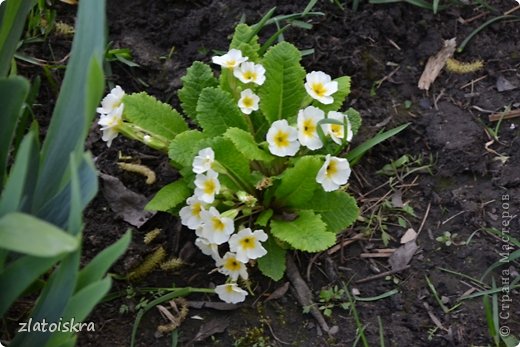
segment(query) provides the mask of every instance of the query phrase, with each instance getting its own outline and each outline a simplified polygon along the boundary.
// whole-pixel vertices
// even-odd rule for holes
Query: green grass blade
[[[104,55],[105,47],[105,2],[100,0],[79,1],[78,17],[71,55],[62,86],[42,150],[42,168],[36,189],[35,198],[33,202],[33,211],[37,211],[48,200],[57,194],[69,174],[68,166],[70,153],[77,151],[83,151],[83,143],[95,113],[95,109],[101,97],[103,90],[101,63]]]
[[[360,297],[354,296],[354,297],[356,301],[365,302],[377,301],[391,296],[396,294],[399,292],[398,289],[393,289],[377,296],[369,297]]]
[[[18,0],[14,1],[8,1],[4,4],[0,19],[1,26],[0,27],[0,77],[5,77],[8,73],[11,65],[11,61],[16,50],[25,25],[27,14],[34,4],[36,0]]]
[[[462,42],[457,49],[457,52],[462,52],[467,44],[471,41],[473,37],[485,28],[490,25],[498,21],[505,20],[505,19],[514,18],[514,16],[508,15],[505,15],[501,16],[495,17],[487,21],[470,33]]]
[[[347,154],[346,157],[349,161],[350,165],[355,165],[368,150],[382,142],[394,136],[405,129],[410,123],[407,123],[392,129],[385,132],[380,133],[358,146]]]
[[[379,331],[379,333],[380,347],[385,347],[384,331],[382,321],[380,316],[379,315],[377,316]]]
[[[252,26],[252,31],[249,37],[249,40],[245,40],[248,42],[263,29],[267,22],[273,15],[277,7],[273,7],[263,16],[259,22],[253,25]]]
[[[4,178],[6,173],[9,150],[16,128],[18,120],[22,113],[22,107],[29,91],[29,84],[27,80],[21,77],[15,77],[11,78],[0,78],[0,104],[2,108],[0,115],[0,188],[2,188],[4,184]],[[13,1],[8,2],[13,4]]]

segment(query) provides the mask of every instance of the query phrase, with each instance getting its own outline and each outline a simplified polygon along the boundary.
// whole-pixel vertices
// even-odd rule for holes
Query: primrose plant
[[[361,119],[354,109],[340,110],[350,90],[350,77],[344,76],[334,79],[322,71],[306,72],[300,63],[302,53],[290,43],[282,42],[267,49],[259,45],[256,28],[241,23],[236,29],[228,53],[212,57],[218,79],[209,65],[195,61],[182,79],[184,85],[178,92],[184,115],[196,126],[189,129],[184,117],[169,106],[144,93],[127,95],[118,86],[101,102],[99,123],[108,146],[119,133],[168,153],[172,163],[179,171],[182,178],[162,188],[148,204],[147,209],[166,211],[179,215],[182,223],[196,234],[196,244],[203,253],[211,257],[219,271],[228,278],[214,289],[222,300],[235,303],[243,301],[248,293],[238,285],[247,286],[248,266],[257,266],[263,274],[277,281],[284,275],[286,250],[313,252],[323,251],[335,243],[337,233],[351,225],[359,214],[356,202],[345,190],[352,169],[345,154],[351,140],[360,127]]]

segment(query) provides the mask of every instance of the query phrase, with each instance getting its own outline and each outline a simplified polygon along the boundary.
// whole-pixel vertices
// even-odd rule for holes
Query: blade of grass
[[[382,321],[380,316],[378,315],[377,317],[379,329],[379,335],[380,343],[380,347],[385,347],[384,332]]]
[[[439,297],[437,292],[435,288],[428,277],[428,276],[425,275],[425,278],[428,286],[433,295],[437,302],[439,306],[440,306],[444,313],[448,313],[450,310],[449,308],[445,306],[441,299]]]
[[[360,297],[354,296],[354,297],[356,301],[367,302],[376,301],[389,297],[398,293],[399,292],[398,289],[393,289],[377,296],[369,297]]]
[[[488,26],[498,21],[504,20],[510,18],[514,18],[515,16],[506,15],[502,15],[502,16],[495,17],[487,21],[481,25],[469,34],[462,42],[457,49],[459,53],[463,51],[465,47],[472,38],[481,31]]]
[[[368,150],[382,142],[394,136],[405,129],[410,123],[407,123],[400,126],[387,131],[378,133],[377,135],[358,146],[348,153],[345,157],[348,159],[351,166],[355,165]]]

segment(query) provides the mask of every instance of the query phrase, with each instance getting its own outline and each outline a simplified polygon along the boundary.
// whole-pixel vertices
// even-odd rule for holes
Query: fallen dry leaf
[[[285,282],[285,283],[274,291],[266,298],[265,302],[278,299],[284,296],[288,290],[289,288],[290,283],[289,282]]]
[[[201,326],[198,332],[191,342],[200,342],[211,336],[215,334],[224,332],[229,325],[229,319],[215,318],[205,324],[201,325]]]
[[[438,76],[445,65],[448,59],[453,56],[456,48],[456,37],[449,40],[445,40],[443,48],[436,54],[428,59],[427,63],[422,74],[418,83],[418,88],[424,90],[428,90],[432,84]]]
[[[390,257],[388,261],[393,271],[397,271],[403,268],[408,265],[418,248],[417,244],[413,239],[397,249]]]
[[[116,215],[135,227],[139,228],[144,224],[152,217],[157,213],[150,211],[145,211],[144,208],[148,202],[148,199],[142,195],[134,192],[129,189],[117,178],[113,176],[101,173],[100,176],[103,182],[102,192],[109,204],[111,209]]]
[[[417,237],[417,233],[413,228],[409,228],[401,238],[400,241],[401,244],[405,244],[408,242],[415,240]]]

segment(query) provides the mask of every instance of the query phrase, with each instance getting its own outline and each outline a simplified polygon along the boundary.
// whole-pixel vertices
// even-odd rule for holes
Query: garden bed
[[[435,15],[431,11],[406,4],[372,5],[363,2],[356,13],[325,0],[315,7],[326,15],[310,17],[313,29],[291,28],[283,34],[300,49],[314,49],[314,54],[303,57],[302,64],[308,71],[319,70],[334,76],[351,75],[353,89],[346,103],[360,111],[364,123],[354,145],[382,131],[409,122],[408,129],[370,151],[354,169],[349,188],[358,201],[363,218],[337,238],[341,247],[318,255],[300,253],[293,255],[300,272],[318,301],[320,290],[345,284],[358,290],[360,298],[373,298],[388,292],[390,296],[370,301],[357,301],[355,306],[370,346],[378,345],[381,328],[388,346],[462,346],[491,344],[481,297],[462,301],[461,305],[445,314],[428,285],[429,280],[446,307],[453,308],[461,296],[476,285],[459,274],[479,279],[487,268],[502,257],[504,240],[485,231],[493,228],[502,231],[503,214],[516,215],[520,210],[520,163],[519,118],[501,121],[497,140],[491,143],[490,132],[497,124],[488,120],[489,113],[520,107],[520,23],[501,21],[489,26],[476,35],[455,58],[467,62],[483,60],[483,69],[467,74],[442,73],[427,93],[416,86],[427,59],[442,47],[444,40],[456,37],[459,43],[480,25],[497,14],[475,6],[452,6]],[[129,0],[124,4],[108,1],[109,40],[115,48],[129,48],[138,67],[113,62],[110,82],[122,86],[127,93],[145,91],[178,108],[176,93],[186,69],[195,59],[209,63],[214,50],[226,52],[233,29],[244,14],[246,23],[255,23],[274,5],[278,14],[300,13],[305,5],[276,1],[159,1]],[[284,294],[270,296],[289,280],[271,281],[254,272],[251,279],[255,295],[234,309],[192,308],[179,329],[179,345],[224,346],[351,346],[357,337],[355,317],[336,302],[327,323],[338,328],[333,335],[322,330],[312,316],[304,313],[291,286]],[[129,227],[133,229],[133,240],[127,252],[114,267],[112,272],[125,275],[160,244],[170,256],[180,256],[187,264],[175,272],[157,270],[136,282],[114,281],[112,292],[126,293],[130,287],[205,287],[218,282],[209,261],[192,244],[195,236],[170,215],[159,212],[138,229],[115,217],[104,194],[106,181],[101,181],[101,191],[85,212],[84,257],[86,261],[120,237]],[[163,186],[179,176],[169,165],[167,156],[119,136],[108,149],[94,126],[87,142],[100,172],[119,178],[127,188],[149,199]],[[99,305],[89,318],[96,326],[96,331],[80,333],[78,346],[128,345],[137,307],[144,295],[129,293]],[[409,227],[418,232],[418,249],[406,269],[383,276],[371,277],[390,270],[387,257],[376,257],[378,249],[398,249],[400,239]],[[155,337],[156,326],[166,323],[155,309],[144,317],[137,335],[137,346],[171,346],[170,336]],[[150,186],[144,183],[143,177],[120,169],[117,164],[121,154],[154,170],[158,180]],[[513,301],[507,309],[510,318],[500,322],[518,336],[520,328],[520,300],[512,290]],[[406,154],[413,160],[388,176],[375,172]],[[518,276],[518,264],[510,263],[508,276],[495,269],[498,287]],[[155,228],[163,230],[150,246],[143,242],[144,235]],[[217,302],[214,295],[192,294],[187,300]],[[502,13],[514,7],[515,2],[489,2]],[[446,232],[457,235],[450,246],[436,239]],[[513,218],[508,228],[518,240],[519,218]],[[505,78],[515,88],[499,92],[496,85]],[[382,243],[381,224],[391,238],[387,246]],[[471,21],[467,20],[485,11],[489,14]],[[405,227],[399,225],[398,215],[408,221]]]

